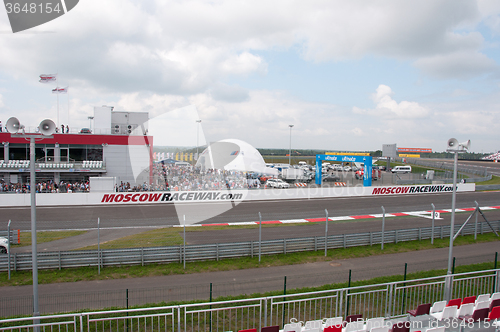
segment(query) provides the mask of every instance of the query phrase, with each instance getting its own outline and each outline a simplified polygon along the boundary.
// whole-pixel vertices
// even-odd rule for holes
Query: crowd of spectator
[[[158,183],[155,189],[160,190],[185,191],[208,190],[237,189],[260,188],[261,184],[259,180],[253,178],[245,172],[237,171],[231,171],[216,169],[209,169],[203,170],[199,168],[195,168],[190,166],[181,166],[173,164],[156,164],[154,168],[154,176],[160,180],[155,182]]]
[[[189,166],[182,166],[170,164],[156,164],[153,169],[154,184],[149,185],[146,183],[133,185],[129,182],[123,182],[116,184],[114,188],[116,192],[168,191],[190,191],[207,190],[238,189],[257,189],[263,187],[259,179],[246,172],[215,169],[203,170]],[[36,186],[37,193],[58,193],[89,192],[89,181],[78,181],[72,182],[61,181],[57,183],[52,180],[38,182]],[[30,192],[30,183],[7,183],[3,180],[0,180],[0,192],[26,193]]]
[[[36,193],[61,193],[84,192],[89,192],[89,182],[80,181],[70,182],[61,181],[57,183],[51,180],[46,180],[48,181],[37,182],[36,187]],[[3,180],[0,180],[0,192],[26,193],[30,193],[30,183],[7,183]]]

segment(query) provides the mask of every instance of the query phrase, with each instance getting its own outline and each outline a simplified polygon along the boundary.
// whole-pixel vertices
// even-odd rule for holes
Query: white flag
[[[43,74],[39,76],[41,77],[40,78],[39,82],[42,83],[47,83],[58,80],[57,79],[57,75],[54,75],[50,74],[50,75]]]
[[[55,94],[67,94],[68,91],[68,87],[62,88],[56,87],[58,88],[52,89],[52,93]]]

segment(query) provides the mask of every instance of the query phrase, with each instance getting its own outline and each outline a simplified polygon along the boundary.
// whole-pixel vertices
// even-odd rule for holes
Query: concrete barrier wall
[[[206,202],[233,202],[237,203],[241,201],[297,199],[367,196],[413,195],[435,193],[452,193],[452,184],[442,185],[383,186],[361,187],[298,188],[288,189],[266,189],[209,191],[179,192],[172,191],[168,192],[98,193],[47,193],[37,194],[36,199],[37,206],[58,206],[132,204],[152,204]],[[30,194],[0,194],[0,207],[15,207],[30,206]],[[457,192],[475,191],[475,183],[457,184]]]

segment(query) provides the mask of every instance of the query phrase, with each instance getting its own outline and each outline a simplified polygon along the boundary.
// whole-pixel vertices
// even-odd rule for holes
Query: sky
[[[381,150],[383,144],[395,144],[399,147],[430,148],[443,152],[450,137],[462,142],[471,139],[471,152],[488,153],[500,150],[500,37],[500,1],[410,0],[363,1],[223,0],[204,1],[188,0],[82,0],[73,9],[57,19],[22,32],[12,33],[5,7],[0,7],[0,119],[3,124],[14,115],[27,127],[36,127],[41,120],[50,118],[75,130],[91,125],[88,117],[93,115],[95,106],[112,105],[116,111],[149,112],[151,123],[160,118],[184,119],[183,123],[166,127],[169,145],[195,146],[200,139],[198,126],[202,127],[202,143],[228,139],[240,139],[257,148],[287,148],[298,149],[323,149],[329,151],[358,151]],[[56,83],[39,84],[39,74],[56,74],[59,87],[69,87],[67,96],[51,94]]]

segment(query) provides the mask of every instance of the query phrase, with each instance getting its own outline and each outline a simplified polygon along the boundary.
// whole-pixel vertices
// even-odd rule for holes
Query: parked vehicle
[[[85,134],[90,134],[92,133],[91,129],[87,128],[82,128],[80,132],[80,133]]]
[[[8,254],[9,243],[7,238],[3,237],[0,237],[0,254]]]
[[[412,169],[411,166],[396,166],[390,170],[392,171],[390,172],[395,173],[403,173],[403,174],[407,173],[411,173]]]
[[[280,179],[270,179],[266,181],[266,186],[269,188],[275,188],[282,189],[289,188],[290,186],[288,183]]]
[[[372,180],[377,180],[381,178],[381,172],[377,167],[373,167],[372,170]],[[364,168],[360,168],[355,174],[355,178],[359,180],[362,179],[363,179],[364,173]]]
[[[338,182],[340,181],[340,177],[336,175],[332,174],[329,174],[322,177],[322,182]]]

